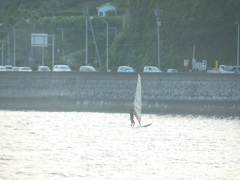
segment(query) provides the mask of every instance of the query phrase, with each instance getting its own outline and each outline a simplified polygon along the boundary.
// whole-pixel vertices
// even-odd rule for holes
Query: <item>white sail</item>
[[[141,125],[141,119],[142,105],[142,101],[141,86],[141,78],[140,74],[138,74],[138,78],[137,83],[135,95],[133,107],[134,107],[134,114],[140,125]]]

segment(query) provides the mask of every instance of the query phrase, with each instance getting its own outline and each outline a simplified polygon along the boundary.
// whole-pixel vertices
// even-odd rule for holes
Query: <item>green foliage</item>
[[[194,44],[196,47],[196,57],[199,62],[204,59],[208,60],[209,66],[213,67],[215,59],[218,59],[221,64],[236,64],[236,47],[237,27],[234,23],[234,21],[239,20],[240,16],[239,12],[240,2],[236,0],[226,1],[210,0],[212,1],[204,0],[193,1],[191,0],[180,1],[176,0],[169,1],[157,0],[159,1],[151,0],[147,1],[141,0],[136,1],[128,1],[129,5],[130,15],[128,19],[126,28],[116,41],[114,43],[111,50],[111,56],[114,60],[115,64],[120,65],[124,64],[133,66],[141,72],[142,67],[148,64],[157,65],[157,36],[156,19],[153,12],[154,8],[158,5],[164,14],[160,17],[162,26],[160,27],[161,67],[164,68],[174,67],[178,68],[182,68],[184,59],[192,60],[192,49]],[[129,47],[130,44],[134,46]]]
[[[109,69],[116,70],[119,65],[128,65],[132,66],[140,72],[145,65],[158,65],[157,32],[156,18],[154,15],[154,10],[158,6],[164,12],[160,17],[161,22],[160,33],[160,44],[161,68],[183,68],[183,59],[192,59],[192,49],[195,44],[196,52],[195,56],[199,62],[204,59],[208,60],[208,65],[213,68],[215,60],[219,60],[219,64],[236,64],[237,26],[233,23],[240,20],[240,0],[234,0],[223,1],[215,0],[186,0],[182,1],[176,0],[137,0],[133,1],[129,0],[70,0],[43,0],[39,1],[25,0],[9,0],[5,9],[4,14],[1,18],[2,22],[21,28],[28,26],[40,32],[52,34],[56,34],[56,49],[65,49],[65,53],[70,53],[85,49],[85,17],[82,9],[87,5],[91,16],[96,16],[97,12],[96,7],[102,4],[110,2],[118,7],[117,18],[111,11],[105,19],[109,24]],[[101,18],[94,18],[92,21],[102,63],[106,57],[106,25]],[[89,62],[94,63],[96,59],[95,49],[90,29],[89,31]],[[76,56],[73,65],[77,66],[84,64],[85,54],[83,53]],[[64,43],[61,39],[61,28],[64,29]]]

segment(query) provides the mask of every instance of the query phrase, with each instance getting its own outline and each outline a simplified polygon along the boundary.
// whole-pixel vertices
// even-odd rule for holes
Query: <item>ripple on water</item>
[[[147,128],[131,128],[128,114],[93,113],[67,112],[38,112],[0,111],[0,116],[5,118],[0,123],[0,130],[1,134],[0,143],[1,147],[0,156],[0,178],[5,179],[123,179],[238,179],[240,170],[239,164],[240,162],[240,120],[237,118],[225,118],[197,116],[143,115],[143,124],[154,123]]]

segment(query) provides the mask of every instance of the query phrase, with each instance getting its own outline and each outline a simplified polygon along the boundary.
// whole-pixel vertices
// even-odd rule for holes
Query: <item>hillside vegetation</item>
[[[237,25],[233,22],[240,21],[240,0],[234,0],[223,1],[215,0],[186,0],[182,1],[176,0],[133,0],[114,0],[110,1],[102,0],[44,0],[40,1],[24,0],[9,0],[6,4],[1,19],[2,24],[11,24],[11,26],[16,28],[17,38],[16,46],[18,54],[18,64],[27,64],[30,53],[30,33],[47,33],[56,35],[56,63],[64,63],[63,52],[69,55],[79,51],[76,55],[72,56],[70,62],[68,62],[73,69],[78,69],[80,65],[85,64],[85,17],[82,10],[87,6],[89,10],[89,15],[95,17],[91,20],[100,56],[102,68],[97,61],[96,51],[91,30],[89,29],[89,57],[88,62],[97,67],[101,70],[105,71],[106,47],[106,25],[104,19],[109,23],[109,68],[115,71],[119,65],[128,65],[133,66],[136,70],[141,71],[144,65],[153,65],[158,66],[158,44],[156,18],[154,14],[154,10],[158,6],[163,12],[160,18],[161,22],[160,33],[160,56],[162,69],[171,68],[175,68],[182,69],[184,59],[192,60],[193,54],[193,47],[195,44],[195,57],[197,61],[208,60],[208,67],[214,67],[215,60],[219,60],[219,64],[236,64],[237,40]],[[103,18],[97,17],[96,7],[101,5],[108,2],[118,7],[118,16],[111,14]],[[41,50],[34,48],[32,53],[36,58],[37,63],[41,63]],[[51,65],[51,48],[48,48],[45,54],[46,64]],[[6,38],[6,30],[1,29],[1,39]]]

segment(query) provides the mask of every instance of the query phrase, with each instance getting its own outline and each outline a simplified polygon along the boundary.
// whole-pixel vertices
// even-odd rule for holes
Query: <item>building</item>
[[[105,3],[107,4],[104,4],[96,8],[98,12],[98,16],[103,16],[103,17],[107,15],[105,14],[109,11],[115,11],[115,15],[116,13],[116,11],[117,7],[109,4],[110,3]]]

